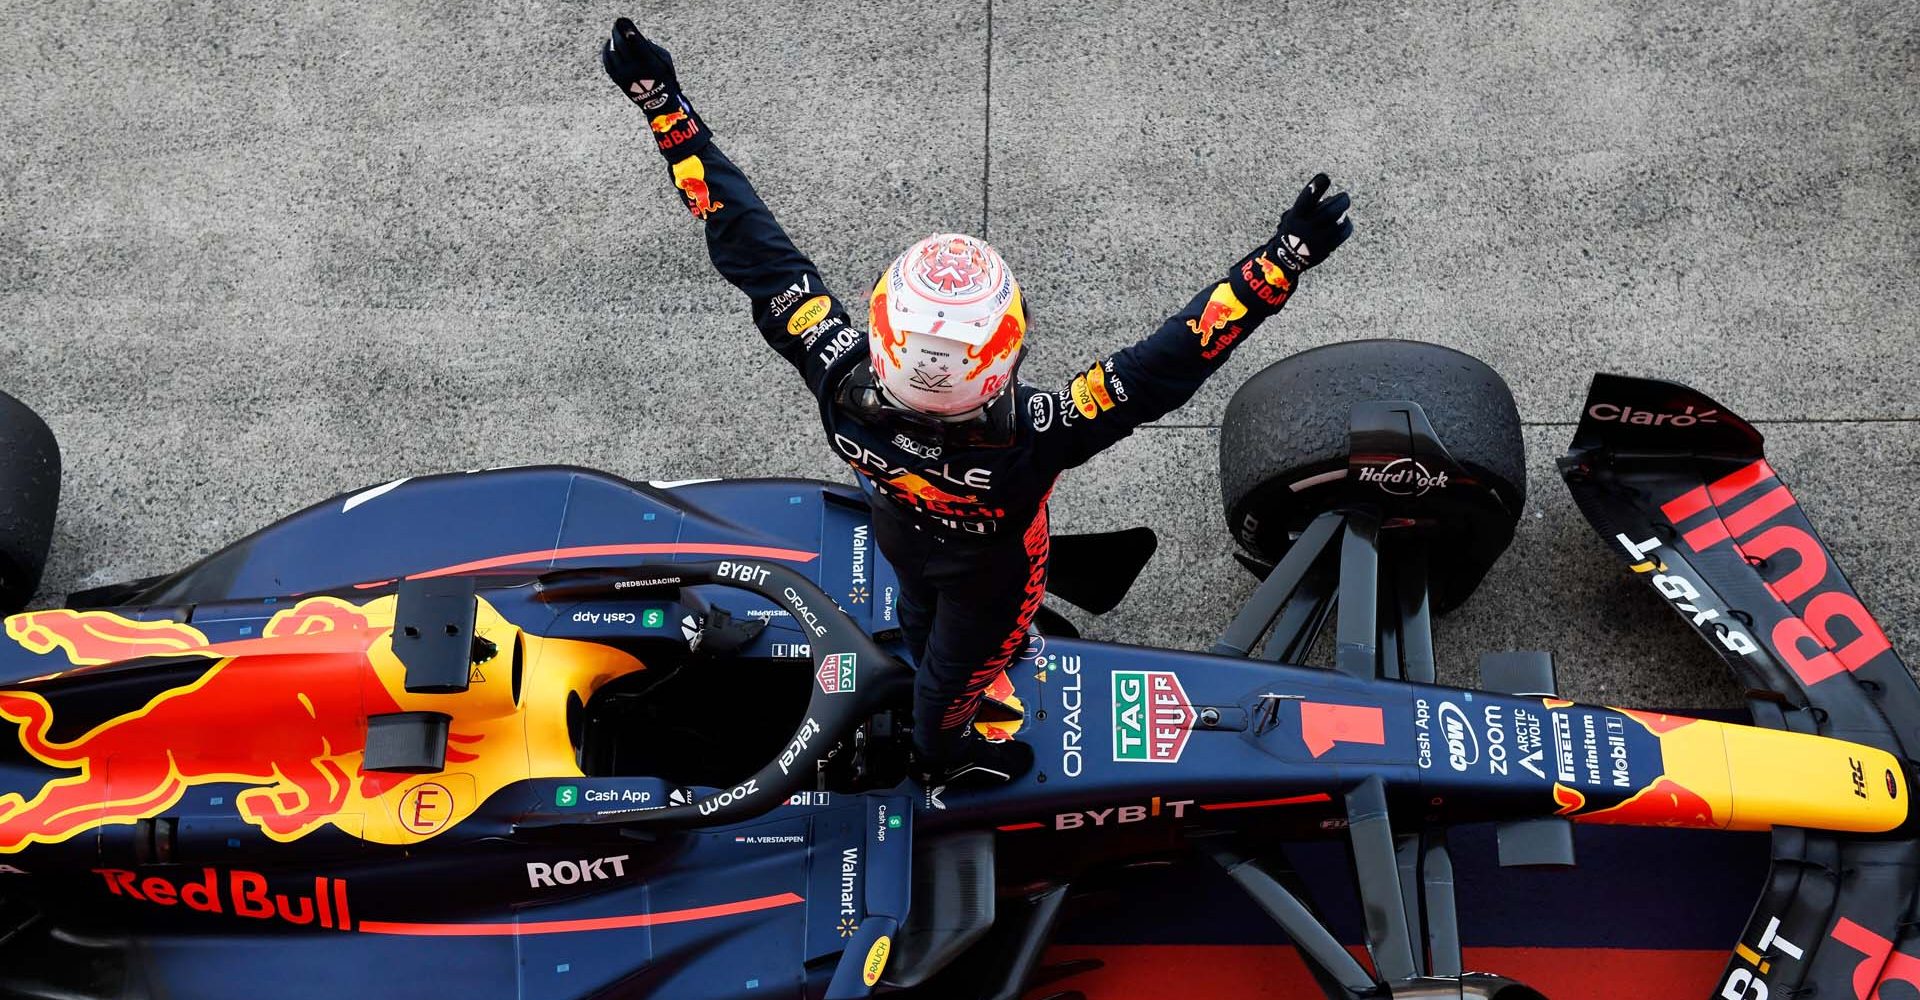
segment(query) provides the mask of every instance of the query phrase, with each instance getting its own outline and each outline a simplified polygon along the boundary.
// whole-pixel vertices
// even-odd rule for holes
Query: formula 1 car
[[[1667,382],[1598,375],[1560,472],[1603,540],[1730,664],[1751,695],[1752,727],[1561,700],[1546,653],[1489,653],[1476,691],[1436,686],[1431,619],[1470,593],[1511,539],[1525,484],[1518,417],[1504,381],[1471,357],[1428,344],[1369,340],[1320,348],[1277,362],[1240,387],[1222,425],[1222,485],[1229,524],[1260,584],[1210,651],[1190,652],[1087,641],[1050,610],[977,724],[988,737],[1030,741],[1037,770],[1005,786],[924,788],[905,778],[909,668],[900,661],[893,572],[873,546],[860,492],[804,479],[639,483],[580,468],[522,468],[398,480],[311,506],[174,574],[88,590],[5,619],[0,680],[0,990],[38,997],[810,997],[1022,997],[1068,896],[1137,862],[1191,853],[1216,861],[1291,937],[1327,997],[1538,998],[1526,985],[1463,969],[1447,828],[1497,822],[1502,865],[1571,865],[1574,822],[1773,831],[1773,871],[1714,996],[1886,998],[1920,985],[1920,836],[1910,803],[1920,740],[1920,691],[1767,462],[1751,425],[1698,392]],[[0,602],[32,596],[52,521],[59,455],[44,423],[0,395]],[[1050,593],[1095,613],[1116,605],[1153,548],[1149,531],[1058,538]],[[1284,866],[1283,844],[1327,837],[1350,843],[1370,964],[1342,948]],[[1301,666],[1324,636],[1332,668]]]

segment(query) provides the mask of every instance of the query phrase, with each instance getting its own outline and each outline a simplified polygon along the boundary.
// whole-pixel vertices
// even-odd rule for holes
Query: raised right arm
[[[812,262],[797,249],[738,167],[714,144],[709,130],[680,90],[669,52],[642,36],[630,20],[619,18],[601,55],[609,76],[645,115],[655,145],[666,160],[671,178],[693,217],[703,222],[710,259],[720,274],[749,297],[754,323],[771,346],[797,368],[816,397],[827,391],[826,374],[831,361],[846,353],[858,338],[843,304],[827,290]]]

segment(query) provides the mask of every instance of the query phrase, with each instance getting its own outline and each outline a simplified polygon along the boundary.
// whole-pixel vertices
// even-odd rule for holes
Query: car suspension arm
[[[1245,657],[1262,635],[1290,603],[1303,582],[1335,541],[1346,521],[1346,515],[1331,511],[1320,514],[1291,546],[1209,651],[1218,655]]]
[[[1378,984],[1300,900],[1282,884],[1252,861],[1224,849],[1211,852],[1210,856],[1281,928],[1307,962],[1324,973],[1329,986],[1342,990],[1340,994],[1328,994],[1336,1000],[1361,1000],[1378,994]]]

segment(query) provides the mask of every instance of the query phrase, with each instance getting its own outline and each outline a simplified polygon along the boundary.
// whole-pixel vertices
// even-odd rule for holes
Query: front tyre
[[[1460,533],[1439,535],[1443,546],[1431,563],[1431,599],[1436,613],[1464,602],[1510,539],[1525,499],[1525,456],[1516,406],[1504,379],[1477,358],[1446,347],[1412,341],[1381,339],[1330,344],[1294,354],[1256,373],[1239,388],[1227,406],[1221,427],[1220,462],[1222,497],[1230,530],[1243,547],[1262,560],[1278,562],[1296,536],[1317,514],[1343,506],[1352,497],[1346,481],[1351,410],[1357,402],[1407,399],[1419,404],[1451,457],[1491,489],[1483,495],[1488,519],[1506,529],[1479,539],[1461,537],[1478,517],[1463,520]]]
[[[61,457],[54,434],[45,422],[25,404],[0,391],[0,616],[23,609],[38,589],[51,541],[61,480]]]

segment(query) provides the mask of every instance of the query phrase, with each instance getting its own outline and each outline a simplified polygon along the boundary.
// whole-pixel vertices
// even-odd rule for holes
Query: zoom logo
[[[1451,702],[1442,702],[1436,712],[1436,722],[1447,749],[1448,764],[1457,772],[1465,772],[1479,760],[1478,738],[1463,711]]]

